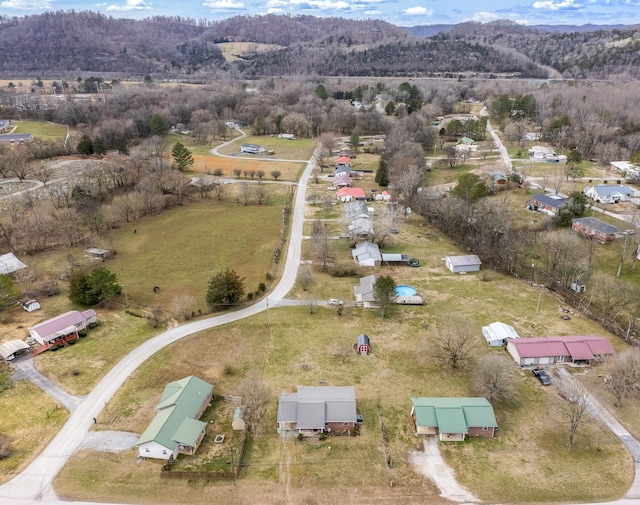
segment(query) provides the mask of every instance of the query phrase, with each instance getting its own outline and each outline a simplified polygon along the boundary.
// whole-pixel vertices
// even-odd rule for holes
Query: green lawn
[[[33,121],[21,120],[19,121],[13,121],[16,126],[15,134],[32,133],[35,138],[41,138],[47,140],[52,140],[63,141],[69,128],[65,125],[58,124],[42,121]]]
[[[288,160],[306,160],[310,158],[317,142],[313,139],[301,139],[297,138],[293,140],[286,139],[275,136],[248,136],[220,149],[220,154],[244,156],[252,156],[240,153],[240,147],[242,143],[257,144],[263,146],[267,151],[272,150],[276,153],[268,158]],[[268,155],[255,155],[256,161],[266,157]]]

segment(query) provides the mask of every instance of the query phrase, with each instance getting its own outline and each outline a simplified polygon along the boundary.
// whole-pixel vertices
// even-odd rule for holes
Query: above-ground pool
[[[413,296],[417,294],[417,290],[414,288],[410,286],[397,286],[396,289],[396,295],[402,297],[409,297]]]

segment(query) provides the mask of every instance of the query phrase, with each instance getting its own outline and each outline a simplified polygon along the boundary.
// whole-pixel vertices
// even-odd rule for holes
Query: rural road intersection
[[[71,411],[69,419],[50,443],[21,473],[0,487],[0,505],[35,505],[43,502],[64,504],[70,502],[61,500],[55,494],[51,483],[67,461],[84,444],[101,443],[87,436],[96,417],[131,374],[149,358],[164,347],[195,333],[249,317],[280,304],[295,284],[301,259],[306,189],[308,181],[315,164],[315,156],[308,161],[299,183],[293,207],[291,233],[283,274],[278,284],[268,297],[250,306],[237,311],[182,325],[168,330],[147,341],[132,351],[110,370],[87,397],[75,397],[67,393],[40,374],[27,363],[20,365],[14,377],[31,379]],[[597,418],[610,427],[632,453],[636,466],[636,479],[626,496],[610,505],[637,505],[640,498],[640,444],[609,414],[599,407]],[[426,470],[435,463],[435,474],[444,472],[441,483],[443,496],[458,502],[476,502],[473,496],[459,486],[452,475],[447,474],[443,464],[438,463],[438,450],[426,444],[422,460],[416,462]],[[93,502],[75,501],[75,505],[100,505]]]

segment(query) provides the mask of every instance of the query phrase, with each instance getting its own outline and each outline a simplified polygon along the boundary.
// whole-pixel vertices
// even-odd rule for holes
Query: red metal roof
[[[339,164],[343,164],[350,165],[351,161],[349,157],[347,156],[343,156],[336,159],[336,165]]]
[[[609,341],[602,337],[594,335],[586,336],[563,336],[531,338],[509,339],[509,344],[516,348],[518,355],[522,358],[534,358],[556,356],[569,356],[574,360],[588,360],[593,358],[598,355],[614,354],[614,350]]]
[[[343,198],[349,196],[355,199],[360,198],[365,199],[366,197],[364,190],[361,188],[355,188],[345,187],[338,190],[337,193],[338,197]]]

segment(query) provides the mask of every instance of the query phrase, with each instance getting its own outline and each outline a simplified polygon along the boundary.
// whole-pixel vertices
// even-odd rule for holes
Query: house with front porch
[[[519,366],[529,366],[548,365],[558,363],[569,363],[590,364],[592,360],[602,359],[615,353],[611,344],[606,338],[593,335],[585,336],[560,336],[531,338],[507,339],[506,350]]]

